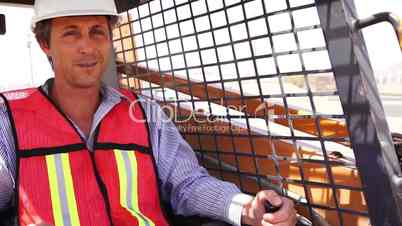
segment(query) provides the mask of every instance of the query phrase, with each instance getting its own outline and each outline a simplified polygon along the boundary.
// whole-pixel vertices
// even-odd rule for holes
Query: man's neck
[[[50,87],[49,94],[51,97],[66,115],[77,124],[87,137],[90,132],[93,117],[100,103],[100,86],[96,87],[86,88],[74,88],[69,86],[63,85],[55,79],[52,87]]]

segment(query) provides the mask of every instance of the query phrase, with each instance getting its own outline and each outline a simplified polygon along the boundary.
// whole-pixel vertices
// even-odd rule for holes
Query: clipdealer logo
[[[235,122],[241,122],[248,118],[253,118],[268,114],[273,114],[273,109],[270,109],[267,103],[263,103],[253,108],[253,112],[244,105],[231,105],[225,106],[223,100],[215,107],[220,107],[220,113],[224,112],[226,114],[215,115],[209,112],[206,112],[203,108],[193,109],[191,101],[187,102],[173,102],[169,104],[160,103],[153,99],[138,98],[130,103],[129,112],[129,116],[132,121],[136,123],[165,123],[174,122],[177,128],[182,132],[205,132],[209,133],[214,131],[217,132],[240,132],[244,130],[244,127]],[[142,115],[141,106],[147,114],[145,118]],[[226,110],[222,111],[222,107],[226,107]],[[212,106],[212,112],[214,107]],[[187,108],[186,106],[191,106]]]

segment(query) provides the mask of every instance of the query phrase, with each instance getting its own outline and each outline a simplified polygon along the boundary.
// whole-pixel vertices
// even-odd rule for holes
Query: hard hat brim
[[[37,17],[35,15],[32,19],[31,25],[32,31],[35,27],[37,23],[44,20],[70,16],[103,16],[101,15],[108,16],[116,16],[116,18],[119,14],[117,12],[104,10],[105,11],[95,10],[97,11],[89,10],[66,10],[64,11],[45,15]]]

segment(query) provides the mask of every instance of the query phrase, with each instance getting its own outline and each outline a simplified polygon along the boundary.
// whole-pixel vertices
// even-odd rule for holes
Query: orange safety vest
[[[160,201],[155,163],[152,153],[145,113],[135,95],[125,90],[121,90],[132,102],[123,100],[108,113],[97,128],[94,143],[94,152],[87,150],[85,143],[72,124],[41,88],[12,92],[5,95],[9,99],[6,103],[12,123],[17,155],[17,173],[16,182],[18,201],[17,205],[19,222],[22,226],[41,223],[57,226],[168,226]],[[131,120],[132,116],[142,120]]]

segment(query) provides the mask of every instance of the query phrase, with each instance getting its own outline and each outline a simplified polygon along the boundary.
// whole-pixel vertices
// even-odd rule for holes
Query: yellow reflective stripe
[[[47,169],[48,171],[49,185],[51,196],[53,214],[55,225],[56,226],[64,226],[60,200],[58,184],[56,170],[55,159],[53,155],[49,155],[47,156],[46,157]]]
[[[73,182],[69,157],[68,153],[63,153],[62,155],[63,175],[64,173],[65,185],[66,189],[68,206],[70,214],[71,224],[74,226],[80,226],[79,216],[78,214],[77,205],[74,188],[73,183]]]
[[[132,205],[135,210],[142,215],[143,219],[147,221],[145,226],[153,226],[155,225],[153,221],[141,213],[139,208],[138,191],[138,168],[136,156],[134,151],[130,151],[126,154],[128,154],[129,162],[131,163],[132,169],[132,181],[133,185],[132,198]]]
[[[125,154],[129,163],[131,166],[131,174],[132,190],[128,191],[128,182],[129,180],[127,172],[129,166],[126,167],[125,160],[122,151],[118,150],[113,151],[115,154],[118,170],[120,185],[120,204],[130,212],[138,221],[140,226],[156,226],[150,219],[140,212],[139,206],[138,195],[138,177],[137,162],[136,157],[134,151],[126,151]],[[131,208],[127,206],[128,202],[127,196],[127,192],[131,192],[131,204],[130,202]]]
[[[63,154],[58,154],[46,156],[46,162],[48,171],[49,185],[50,190],[51,194],[52,208],[55,224],[55,226],[80,226],[80,222],[78,213],[74,187],[73,182],[69,157],[69,153],[61,153]]]
[[[138,170],[136,156],[135,158],[134,152],[129,152],[128,154],[129,162],[133,165],[131,165],[133,170],[132,175],[133,190],[132,191],[132,202],[131,204],[135,210],[139,210],[138,199]]]
[[[119,150],[115,150],[114,152],[117,164],[119,177],[120,189],[119,187],[120,195],[120,202],[123,207],[126,207],[125,202],[125,200],[127,200],[126,192],[127,184],[127,179],[125,166],[123,158]]]

